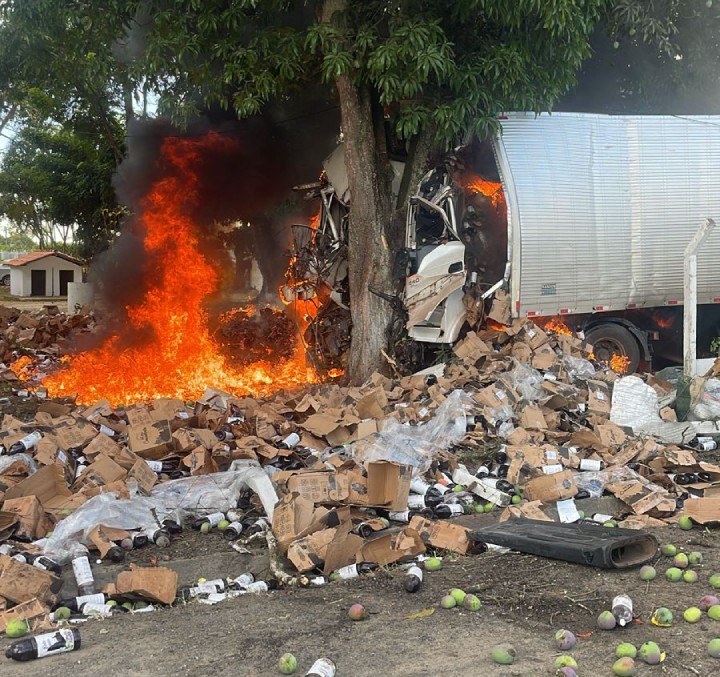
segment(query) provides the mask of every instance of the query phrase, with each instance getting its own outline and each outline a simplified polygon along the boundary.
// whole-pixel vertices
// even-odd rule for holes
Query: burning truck
[[[404,290],[396,297],[384,297],[396,307],[398,319],[390,342],[399,362],[415,369],[438,347],[453,345],[465,332],[490,320],[508,325],[515,318],[528,317],[541,324],[581,332],[594,347],[596,359],[631,372],[661,360],[680,362],[682,343],[683,251],[703,219],[720,217],[720,117],[710,116],[616,116],[569,113],[542,114],[514,113],[500,118],[497,133],[490,139],[458,149],[424,176],[407,205],[404,249],[397,254],[396,268]],[[326,160],[320,182],[301,187],[320,199],[320,211],[311,225],[295,226],[293,251],[286,284],[279,290],[284,304],[306,309],[304,339],[309,355],[321,369],[342,368],[350,342],[351,321],[348,302],[347,225],[350,204],[341,146]],[[698,352],[707,354],[712,340],[720,334],[720,277],[716,264],[720,251],[720,236],[711,236],[698,256]],[[394,163],[398,186],[403,165]]]

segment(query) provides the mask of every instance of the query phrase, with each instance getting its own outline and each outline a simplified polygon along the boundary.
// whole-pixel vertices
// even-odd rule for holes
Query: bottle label
[[[227,530],[234,530],[238,535],[242,533],[243,529],[243,524],[239,521],[233,521],[228,525]]]
[[[247,573],[241,575],[234,579],[239,587],[246,588],[254,582],[254,577],[251,573]]]
[[[353,564],[341,568],[337,570],[338,575],[341,580],[347,580],[356,578],[360,575],[355,564]]]
[[[157,473],[161,472],[162,470],[162,462],[158,461],[156,461],[146,460],[147,465],[149,466],[151,470]]]
[[[100,432],[110,437],[114,437],[116,433],[115,432],[115,431],[101,423],[100,428]]]
[[[324,658],[317,660],[311,667],[307,674],[319,677],[335,677],[336,671],[334,663]]]
[[[433,485],[435,489],[436,489],[442,494],[444,494],[450,491],[450,489],[448,486],[438,483],[437,483]]]
[[[427,492],[430,487],[431,486],[418,477],[414,477],[411,481],[410,487],[411,491],[417,494],[423,495]]]
[[[225,519],[225,515],[221,512],[216,512],[218,513],[213,513],[207,516],[204,520],[210,523],[211,527],[215,527],[221,520]]]
[[[94,579],[87,555],[72,560],[72,566],[74,575],[78,586],[91,585],[94,583]]]
[[[581,459],[579,467],[581,471],[593,471],[597,472],[601,470],[601,461],[597,460],[589,459]]]
[[[267,583],[264,581],[257,581],[252,583],[247,586],[246,591],[251,593],[262,592],[267,592],[269,589]]]
[[[199,593],[204,594],[209,594],[223,591],[225,587],[224,581],[220,579],[214,579],[216,580],[206,581],[198,584],[196,587]]]
[[[613,519],[612,515],[603,514],[599,513],[597,513],[592,516],[592,521],[599,523],[604,523]]]
[[[104,603],[87,603],[82,606],[81,611],[82,615],[91,615],[106,616],[111,615],[112,610],[112,606]]]
[[[281,444],[287,448],[290,449],[294,448],[300,441],[300,436],[296,433],[292,433],[283,439]]]
[[[85,595],[76,597],[75,601],[77,606],[78,610],[82,609],[84,605],[89,604],[101,605],[105,603],[105,599],[104,594],[100,593],[94,593],[96,594]]]
[[[389,519],[394,521],[403,522],[409,522],[409,511],[408,510],[400,512],[389,512]]]
[[[450,508],[452,516],[453,515],[462,515],[464,514],[464,510],[462,506],[463,505],[455,504],[450,504],[448,507]]]
[[[33,432],[28,435],[22,438],[20,442],[27,450],[35,446],[39,442],[42,437],[41,433],[37,432]]]
[[[425,501],[424,497],[418,494],[410,494],[408,498],[407,504],[409,509],[421,509],[426,507]]]
[[[54,632],[37,636],[34,638],[37,644],[37,652],[38,658],[44,657],[71,651],[75,648],[75,639],[73,629],[61,629]]]
[[[422,583],[423,577],[423,570],[416,566],[413,566],[408,569],[407,574],[408,577],[413,576],[417,577]]]

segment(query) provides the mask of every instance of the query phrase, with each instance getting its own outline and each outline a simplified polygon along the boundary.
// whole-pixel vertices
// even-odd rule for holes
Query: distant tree
[[[58,241],[66,249],[73,240],[86,258],[106,247],[118,229],[121,212],[116,202],[111,183],[116,161],[111,150],[88,134],[79,134],[71,127],[48,123],[38,124],[26,124],[12,141],[0,167],[0,212],[20,231],[32,236],[41,248],[51,247]],[[116,124],[117,140],[122,144],[122,128]]]

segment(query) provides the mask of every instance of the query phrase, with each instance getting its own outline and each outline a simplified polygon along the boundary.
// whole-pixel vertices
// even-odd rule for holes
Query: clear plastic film
[[[415,468],[416,473],[423,473],[428,470],[435,456],[441,451],[446,450],[464,438],[467,431],[466,414],[475,406],[471,398],[461,390],[453,390],[438,407],[430,421],[416,426],[411,426],[392,419],[385,423],[381,432],[371,438],[361,440],[352,445],[350,451],[357,463],[361,463],[384,460],[410,465]]]
[[[129,499],[119,499],[114,493],[104,493],[92,498],[82,505],[72,514],[60,522],[51,536],[43,541],[43,552],[62,562],[67,561],[74,547],[87,541],[89,532],[98,525],[130,530],[161,523],[163,519],[170,518],[181,521],[187,516],[200,516],[216,512],[226,512],[236,506],[242,490],[249,487],[258,494],[270,521],[277,496],[270,480],[256,461],[235,461],[228,471],[179,479],[166,482],[155,487],[149,496],[134,495]]]
[[[29,474],[33,474],[37,471],[37,466],[34,460],[27,454],[21,453],[22,454],[4,455],[0,455],[0,474],[16,462],[21,461],[27,465],[29,470]]]
[[[720,379],[710,378],[705,383],[702,391],[698,399],[691,406],[689,420],[716,420],[720,419]]]
[[[534,402],[541,398],[544,392],[540,386],[544,381],[544,377],[538,370],[518,362],[509,375],[515,390],[520,394],[522,398],[528,402]]]
[[[579,380],[585,380],[595,377],[596,371],[591,362],[583,358],[579,358],[568,355],[564,355],[563,358],[563,363],[570,379],[573,382]]]

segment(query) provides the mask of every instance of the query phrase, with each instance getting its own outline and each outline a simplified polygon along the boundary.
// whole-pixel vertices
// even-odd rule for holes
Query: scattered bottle
[[[338,579],[343,580],[350,580],[358,577],[362,574],[368,573],[377,569],[379,565],[377,563],[369,562],[360,562],[354,564],[339,568],[335,573]]]
[[[434,516],[438,518],[445,519],[462,515],[465,513],[463,506],[459,504],[450,504],[445,503],[437,505],[434,509]]]
[[[205,516],[195,519],[192,525],[194,530],[201,530],[203,523],[209,523],[211,528],[216,526],[220,521],[225,519],[225,514],[221,512],[216,512]]]
[[[409,510],[422,510],[426,508],[433,508],[442,502],[442,497],[439,495],[433,495],[428,492],[426,495],[410,494],[408,497],[407,506]]]
[[[113,545],[106,553],[103,559],[109,560],[114,563],[119,563],[125,560],[125,552],[122,547],[117,545]]]
[[[229,425],[221,425],[214,433],[216,438],[221,442],[225,441],[229,441],[235,439],[235,436],[232,431]]]
[[[56,562],[50,558],[44,555],[25,555],[27,563],[32,565],[38,569],[48,571],[59,576],[62,572],[61,566]]]
[[[269,529],[270,525],[269,521],[265,517],[261,517],[253,522],[250,526],[247,527],[246,532],[249,536],[257,533],[263,533]]]
[[[278,447],[281,449],[287,449],[285,450],[294,449],[299,443],[301,438],[297,433],[293,432],[286,437],[279,443]]]
[[[711,451],[717,449],[717,442],[713,438],[709,437],[697,437],[688,444],[693,448],[700,451]]]
[[[171,474],[177,471],[178,469],[177,465],[171,462],[163,461],[158,461],[146,460],[146,462],[151,469],[158,474],[163,473],[167,474]]]
[[[478,479],[482,479],[486,478],[490,476],[490,468],[486,465],[481,465],[476,472],[475,475]]]
[[[613,599],[612,606],[612,613],[619,626],[624,627],[633,621],[633,604],[631,599],[628,595],[622,594],[617,596]]]
[[[76,580],[78,592],[82,595],[90,595],[95,593],[95,582],[91,567],[87,556],[83,555],[72,559],[72,565],[73,573]]]
[[[602,470],[603,466],[602,461],[593,459],[581,459],[579,467],[580,471],[591,471],[598,472]]]
[[[10,455],[27,452],[34,448],[42,438],[42,434],[38,431],[34,431],[27,435],[20,440],[12,444],[8,449],[7,454]]]
[[[418,515],[430,520],[434,516],[434,512],[432,508],[427,507],[418,510],[414,509],[410,509],[403,511],[383,511],[383,516],[392,521],[406,523],[408,523],[414,516]]]
[[[177,521],[173,519],[163,519],[162,524],[163,528],[166,529],[169,534],[173,535],[181,533],[183,529],[182,525]]]
[[[61,629],[34,637],[23,639],[9,646],[5,653],[6,657],[18,661],[27,661],[81,649],[81,639],[79,630],[75,628],[67,629]]]
[[[311,666],[310,670],[306,673],[305,677],[335,677],[337,668],[334,662],[330,659],[328,657],[319,659]]]
[[[77,613],[81,612],[85,604],[105,604],[106,598],[103,593],[95,593],[93,594],[83,595],[68,599],[62,599],[58,601],[54,608],[65,607],[69,608],[72,612]]]
[[[235,589],[247,589],[248,586],[255,582],[254,574],[247,572],[231,580],[229,587]]]
[[[240,536],[243,531],[243,526],[242,522],[238,521],[234,521],[229,524],[223,532],[223,536],[226,540],[231,541],[236,540]]]
[[[267,592],[272,590],[276,590],[280,587],[277,581],[272,579],[268,581],[256,581],[250,584],[246,587],[246,591],[250,593]]]
[[[169,532],[163,527],[159,528],[151,527],[144,530],[144,534],[149,542],[153,543],[159,547],[165,548],[170,546],[171,540]]]
[[[417,592],[422,584],[423,578],[423,570],[416,566],[412,566],[407,572],[405,576],[404,586],[406,591],[410,593]]]

